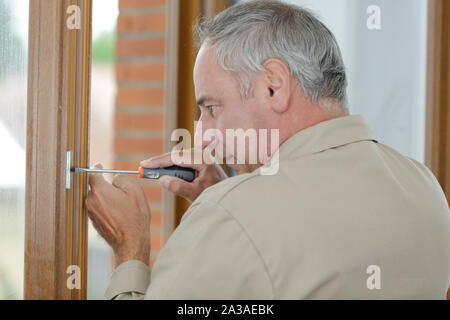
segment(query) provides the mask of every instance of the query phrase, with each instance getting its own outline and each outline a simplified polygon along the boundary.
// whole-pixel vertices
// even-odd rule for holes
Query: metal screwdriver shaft
[[[173,165],[173,166],[158,168],[139,168],[139,170],[123,170],[101,169],[75,168],[70,168],[71,172],[78,173],[84,172],[89,173],[105,173],[128,174],[138,174],[139,178],[148,179],[158,179],[162,176],[166,175],[176,177],[184,180],[188,182],[192,182],[198,175],[198,171],[191,168]]]
[[[95,169],[77,168],[72,168],[71,171],[74,172],[79,172],[98,173],[109,173],[128,174],[139,174],[139,172],[137,169],[136,171],[130,170],[120,170],[102,169]]]

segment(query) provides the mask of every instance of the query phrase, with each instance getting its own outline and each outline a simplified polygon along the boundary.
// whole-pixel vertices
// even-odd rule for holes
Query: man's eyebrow
[[[202,96],[196,101],[198,102],[196,102],[198,106],[202,106],[204,105],[206,101],[215,100],[212,97],[208,96]]]

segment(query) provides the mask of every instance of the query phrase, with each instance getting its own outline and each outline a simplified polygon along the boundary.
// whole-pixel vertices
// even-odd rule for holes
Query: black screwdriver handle
[[[191,168],[173,165],[173,166],[158,168],[145,168],[139,167],[139,177],[146,179],[157,179],[165,175],[176,177],[184,180],[188,182],[192,182],[198,175],[198,171]]]

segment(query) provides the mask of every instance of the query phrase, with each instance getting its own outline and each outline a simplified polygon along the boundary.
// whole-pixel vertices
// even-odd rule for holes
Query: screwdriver
[[[134,171],[132,170],[123,170],[101,169],[73,168],[71,168],[71,171],[77,173],[83,172],[94,173],[107,173],[130,174],[138,174],[139,178],[148,179],[158,179],[162,176],[171,176],[179,178],[184,180],[188,182],[192,182],[198,175],[198,171],[194,169],[190,168],[173,165],[173,166],[157,168],[145,168],[139,167],[139,170]]]

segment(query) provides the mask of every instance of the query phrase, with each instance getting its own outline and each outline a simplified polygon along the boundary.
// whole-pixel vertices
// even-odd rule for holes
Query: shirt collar
[[[377,141],[371,128],[362,115],[350,115],[322,122],[298,132],[292,136],[281,145],[278,151],[280,160],[288,159],[294,157],[313,154],[329,149],[361,141]]]

